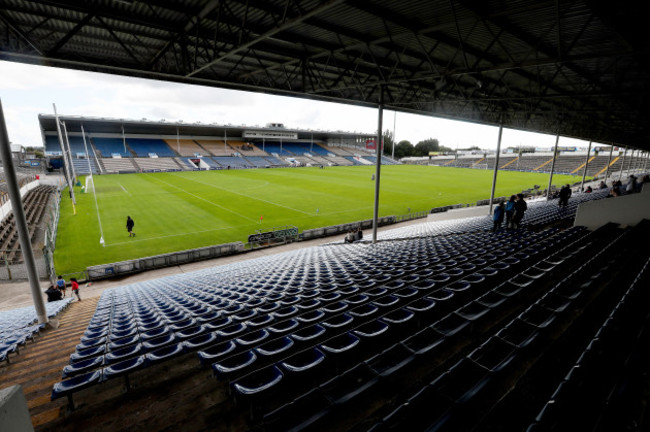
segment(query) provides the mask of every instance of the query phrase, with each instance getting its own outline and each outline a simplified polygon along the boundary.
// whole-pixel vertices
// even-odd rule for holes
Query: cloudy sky
[[[301,99],[134,78],[0,61],[0,97],[4,111],[10,141],[27,146],[43,146],[37,119],[39,113],[53,114],[53,103],[57,108],[58,114],[114,118],[158,120],[211,123],[261,125],[271,122],[284,123],[287,127],[352,131],[373,133],[377,126],[377,113],[375,109]],[[410,114],[384,111],[384,129],[392,130],[394,125],[397,140],[409,140],[414,144],[426,138],[437,138],[443,146],[463,148],[476,145],[482,148],[496,148],[498,128]],[[502,147],[525,145],[551,148],[556,137],[504,129]],[[560,145],[586,147],[587,142],[561,137]]]

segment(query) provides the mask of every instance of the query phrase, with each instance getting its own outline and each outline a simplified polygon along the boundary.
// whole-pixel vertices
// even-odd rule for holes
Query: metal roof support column
[[[375,191],[373,217],[373,227],[372,240],[373,244],[377,242],[378,214],[379,210],[380,175],[381,167],[381,158],[383,139],[383,121],[384,99],[384,87],[380,86],[380,96],[378,108],[378,130],[376,146],[376,158]]]
[[[394,111],[394,120],[393,131],[392,148],[391,157],[394,161],[394,156],[396,141],[396,134],[395,136],[396,130],[396,111]]]
[[[646,168],[649,155],[650,157],[650,152],[645,152],[645,155],[643,169],[644,173],[646,170]]]
[[[623,173],[624,166],[626,157],[627,149],[627,147],[625,147],[625,148],[622,161],[621,163],[621,167],[619,171],[619,181],[621,180]]]
[[[123,141],[124,153],[127,154],[126,144],[125,133],[124,127],[122,123],[121,125],[122,137]]]
[[[497,180],[498,168],[499,167],[501,143],[502,139],[503,123],[501,123],[499,127],[497,146],[495,160],[495,165],[494,169],[490,200],[489,209],[490,216],[493,212],[493,205]]]
[[[587,170],[588,168],[589,158],[591,151],[592,141],[590,140],[589,142],[587,154],[586,156],[582,179],[580,191],[584,193],[584,186]]]
[[[549,199],[551,191],[552,181],[553,176],[554,172],[554,169],[557,157],[558,148],[559,140],[560,136],[558,131],[556,138],[553,154],[554,152],[551,168],[547,190],[546,198]]]
[[[609,159],[607,164],[604,181],[606,182],[608,178],[610,166],[611,164],[613,153],[614,144],[612,143],[610,147]]]
[[[43,324],[48,322],[48,317],[40,285],[26,219],[12,157],[10,144],[6,127],[4,114],[1,102],[0,103],[0,159],[3,163],[8,189],[10,199],[23,256],[27,270],[31,293],[33,299],[37,317],[39,323]]]

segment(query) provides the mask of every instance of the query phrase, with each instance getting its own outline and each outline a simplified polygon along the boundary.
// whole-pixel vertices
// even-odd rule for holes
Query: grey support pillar
[[[549,177],[549,181],[547,189],[547,194],[546,196],[547,200],[550,196],[550,193],[552,184],[552,180],[554,172],[554,169],[557,157],[557,152],[559,140],[560,137],[558,132],[556,136],[555,146],[554,147],[552,164],[550,173]]]
[[[589,142],[587,154],[585,161],[585,165],[584,167],[581,185],[580,191],[583,192],[584,190],[584,185],[587,172],[590,154],[591,150],[592,142],[591,139]]]
[[[625,148],[622,161],[621,163],[621,167],[619,171],[619,180],[621,180],[623,173],[624,165],[626,157],[627,149],[627,147],[625,147]]]
[[[609,157],[606,169],[604,181],[607,182],[610,167],[612,160],[614,144],[612,143],[610,147],[610,150]]]
[[[28,279],[37,317],[39,323],[43,324],[48,322],[48,317],[40,285],[26,219],[18,183],[15,172],[2,105],[0,101],[0,155],[3,163],[8,189],[17,230],[25,264],[27,269]]]
[[[383,97],[384,89],[382,85],[380,88],[380,98],[378,108],[378,133],[376,145],[376,159],[375,190],[375,194],[373,216],[373,225],[372,242],[376,244],[377,238],[379,204],[380,180],[382,146],[383,142],[383,114],[384,104]]]
[[[495,194],[495,190],[497,181],[497,175],[499,166],[500,156],[500,151],[502,138],[503,124],[500,124],[499,128],[497,146],[495,160],[495,165],[494,169],[492,186],[491,191],[489,209],[490,216],[493,212],[493,203]]]

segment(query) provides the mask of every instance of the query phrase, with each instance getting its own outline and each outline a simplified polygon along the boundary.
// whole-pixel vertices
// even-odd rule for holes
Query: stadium
[[[377,110],[376,133],[289,127],[281,123],[242,125],[84,116],[84,112],[38,115],[44,155],[39,163],[11,149],[4,113],[0,108],[1,191],[0,259],[0,428],[4,431],[226,430],[447,431],[510,430],[647,430],[649,238],[650,199],[646,100],[648,76],[642,47],[646,38],[633,5],[592,2],[469,2],[309,1],[293,2],[187,1],[0,2],[1,60],[358,105]],[[496,150],[433,152],[418,158],[394,158],[387,143],[385,109],[488,125],[499,129]],[[554,135],[554,148],[501,148],[505,128]],[[81,284],[77,292],[56,300],[56,276]],[[493,222],[511,195],[518,195],[504,225]],[[587,141],[586,149],[559,146],[560,136]],[[136,220],[133,229],[125,227],[126,215]]]

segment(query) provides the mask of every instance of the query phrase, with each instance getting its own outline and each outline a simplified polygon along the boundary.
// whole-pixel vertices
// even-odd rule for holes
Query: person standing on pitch
[[[128,216],[127,217],[126,227],[129,234],[129,237],[135,237],[136,234],[133,231],[134,224],[134,220]]]

